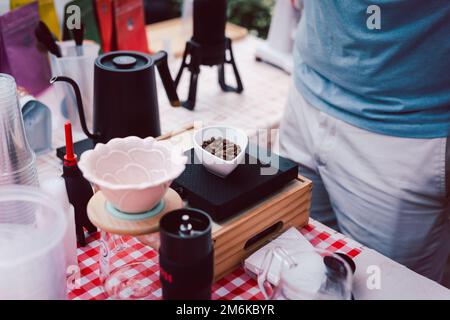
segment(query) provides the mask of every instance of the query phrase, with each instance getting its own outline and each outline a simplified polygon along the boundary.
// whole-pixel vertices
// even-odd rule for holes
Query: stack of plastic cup
[[[0,300],[11,299],[30,299],[34,300],[63,299],[67,298],[66,267],[63,239],[67,228],[67,222],[64,215],[62,206],[43,191],[35,187],[14,185],[0,186],[0,208],[4,206],[8,207],[16,206],[19,210],[10,210],[6,212],[1,212],[0,219]],[[20,210],[20,207],[29,207],[27,211]],[[23,221],[33,221],[27,224]]]
[[[35,162],[35,156],[26,139],[20,107],[18,102],[17,89],[14,78],[8,75],[0,73],[0,185],[13,184],[34,185],[38,186],[38,177]]]

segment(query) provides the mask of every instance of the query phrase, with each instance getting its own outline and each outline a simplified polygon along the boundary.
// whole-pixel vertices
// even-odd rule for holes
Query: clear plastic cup
[[[23,121],[18,99],[16,83],[13,77],[9,75],[0,73],[0,185],[13,184],[38,185],[38,177],[35,162],[35,155],[33,151],[30,147],[26,138]]]
[[[64,249],[63,238],[67,228],[67,222],[60,204],[38,188],[27,186],[10,185],[8,186],[0,186],[0,300],[9,299],[66,299],[67,291]]]

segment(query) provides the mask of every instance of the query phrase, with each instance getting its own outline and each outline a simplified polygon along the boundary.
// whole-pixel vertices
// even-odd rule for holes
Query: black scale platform
[[[186,169],[180,177],[173,182],[172,187],[185,199],[187,199],[189,206],[203,210],[211,216],[214,221],[221,221],[230,218],[238,213],[242,210],[265,197],[275,192],[298,176],[298,168],[297,164],[290,160],[274,154],[271,154],[268,160],[264,163],[249,154],[247,150],[245,163],[238,166],[230,175],[225,178],[218,177],[206,170],[198,160],[193,161],[195,156],[193,148],[185,153],[189,157]],[[261,168],[264,168],[275,174],[269,175],[261,175]],[[261,154],[262,149],[258,152]]]

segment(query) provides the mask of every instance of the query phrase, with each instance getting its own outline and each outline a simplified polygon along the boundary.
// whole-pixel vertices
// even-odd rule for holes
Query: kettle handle
[[[75,93],[78,111],[80,119],[81,126],[83,131],[89,138],[94,140],[98,138],[99,136],[98,134],[94,134],[90,133],[87,127],[85,117],[83,104],[81,94],[79,87],[76,82],[72,79],[68,77],[62,76],[56,76],[52,78],[51,77],[50,83],[52,84],[56,82],[65,82],[70,84],[73,88]]]
[[[155,63],[157,67],[161,77],[163,84],[171,105],[175,107],[181,106],[181,103],[179,99],[173,79],[172,79],[168,65],[168,60],[166,51],[160,51],[155,54],[151,56]]]

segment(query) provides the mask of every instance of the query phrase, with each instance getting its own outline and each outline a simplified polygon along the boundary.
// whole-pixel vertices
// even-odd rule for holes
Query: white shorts
[[[447,138],[425,139],[411,139],[382,135],[361,129],[333,117],[310,105],[293,86],[290,92],[284,116],[281,123],[279,146],[281,154],[299,163],[307,171],[314,172],[321,181],[313,189],[312,217],[324,221],[334,214],[341,232],[370,247],[423,275],[437,281],[441,280],[445,264],[450,252],[450,212],[448,179],[449,161]],[[329,203],[330,211],[324,215],[323,209]]]

